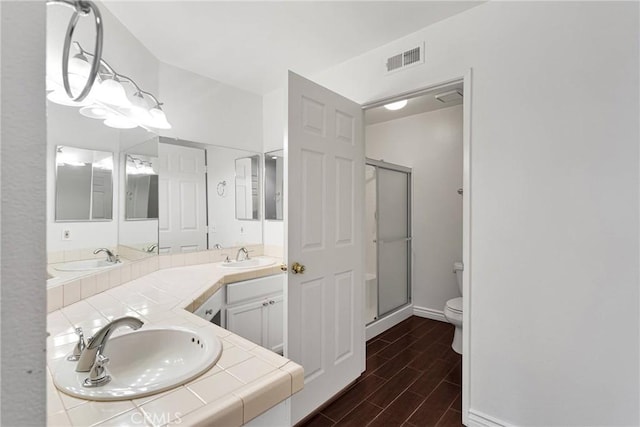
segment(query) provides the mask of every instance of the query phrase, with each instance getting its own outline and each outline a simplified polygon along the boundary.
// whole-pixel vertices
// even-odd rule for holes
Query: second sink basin
[[[224,262],[220,265],[226,269],[243,269],[263,267],[269,266],[275,264],[275,261],[267,258],[257,257],[259,258],[252,258],[247,260],[239,261]]]
[[[88,377],[89,372],[75,372],[76,362],[71,362],[63,358],[55,365],[53,376],[56,387],[66,394],[85,399],[103,401],[128,400],[158,393],[181,385],[195,378],[213,366],[220,357],[222,346],[217,336],[206,328],[192,329],[177,327],[144,330],[144,327],[137,331],[111,338],[106,344],[104,352],[110,360],[107,368],[112,378],[110,382],[102,386],[89,388],[82,385],[84,379]]]

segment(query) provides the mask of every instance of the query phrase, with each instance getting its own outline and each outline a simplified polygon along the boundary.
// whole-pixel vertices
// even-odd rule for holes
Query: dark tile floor
[[[414,426],[418,427],[435,426],[461,426],[461,357],[451,349],[454,327],[450,324],[413,316],[369,341],[366,347],[366,370],[351,388],[301,426],[307,427],[342,426]]]

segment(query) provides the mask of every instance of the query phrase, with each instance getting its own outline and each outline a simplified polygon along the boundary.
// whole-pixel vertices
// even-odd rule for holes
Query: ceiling
[[[482,3],[481,1],[270,1],[114,1],[105,0],[103,4],[127,27],[135,37],[161,61],[254,93],[264,94],[282,85],[288,69],[308,76]]]
[[[403,109],[391,111],[382,106],[368,109],[365,112],[365,125],[370,125],[428,112],[463,104],[462,96],[458,99],[446,102],[442,102],[435,98],[435,95],[441,94],[457,90],[459,93],[463,93],[463,85],[461,82],[443,86],[438,88],[408,99],[407,105]]]

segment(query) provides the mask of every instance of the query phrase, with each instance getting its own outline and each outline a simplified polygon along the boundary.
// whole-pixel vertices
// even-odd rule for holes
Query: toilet
[[[463,300],[462,296],[457,298],[454,298],[447,301],[444,310],[444,315],[448,322],[455,326],[455,331],[452,345],[452,349],[459,354],[462,354],[462,327],[463,311],[462,313]],[[461,296],[462,294],[462,278],[464,267],[462,262],[455,262],[453,268]]]

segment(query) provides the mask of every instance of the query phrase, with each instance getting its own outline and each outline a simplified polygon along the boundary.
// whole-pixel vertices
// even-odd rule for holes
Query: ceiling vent
[[[460,89],[457,89],[453,90],[441,93],[435,95],[435,98],[439,101],[443,103],[446,103],[459,100],[462,99],[463,95]]]
[[[390,73],[416,65],[421,64],[425,62],[424,55],[424,44],[418,46],[387,58],[386,63],[386,67],[387,73]]]

